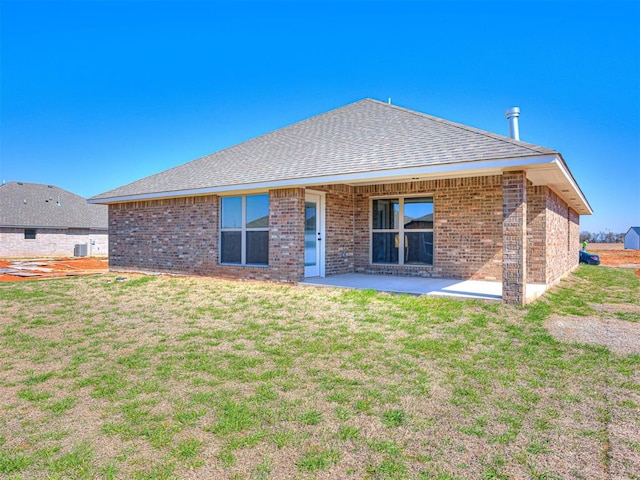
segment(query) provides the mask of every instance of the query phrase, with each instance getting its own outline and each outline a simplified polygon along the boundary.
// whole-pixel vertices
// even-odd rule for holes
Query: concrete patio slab
[[[383,275],[373,275],[352,273],[327,277],[315,277],[305,279],[301,284],[305,285],[324,286],[361,289],[371,289],[379,291],[394,293],[403,293],[417,295],[444,296],[502,301],[502,283],[493,281],[464,280],[433,278],[406,277]],[[531,300],[541,295],[546,289],[546,285],[534,284],[527,284],[527,298]]]

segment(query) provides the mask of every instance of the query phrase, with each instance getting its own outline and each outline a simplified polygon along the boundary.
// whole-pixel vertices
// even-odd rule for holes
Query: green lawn
[[[640,478],[640,354],[618,355],[601,346],[560,343],[549,334],[543,323],[559,315],[612,320],[640,327],[640,280],[631,270],[584,266],[538,302],[523,309],[497,303],[392,295],[382,293],[197,278],[128,275],[123,282],[110,275],[0,284],[0,478],[131,478],[136,479],[191,478],[279,479],[283,478],[460,479],[563,479]]]

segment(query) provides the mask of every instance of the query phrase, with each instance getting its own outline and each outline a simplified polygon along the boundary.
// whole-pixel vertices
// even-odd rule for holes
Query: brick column
[[[527,239],[527,227],[526,223],[527,215],[527,185],[526,172],[522,171],[504,172],[502,176],[503,211],[503,272],[502,297],[504,303],[524,305],[526,301],[527,259],[526,251]]]
[[[305,190],[301,188],[270,189],[269,246],[269,274],[271,279],[282,282],[297,282],[304,279],[304,259],[305,197]]]

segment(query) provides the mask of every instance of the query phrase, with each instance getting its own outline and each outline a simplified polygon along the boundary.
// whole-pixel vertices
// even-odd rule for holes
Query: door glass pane
[[[231,231],[233,232],[221,232],[220,259],[220,263],[241,263],[241,232]]]
[[[373,202],[373,229],[397,229],[399,226],[399,199],[375,199]]]
[[[269,231],[246,231],[246,262],[249,264],[255,264],[268,265],[268,247]]]
[[[433,265],[433,232],[411,232],[405,234],[405,264],[412,264]]]
[[[398,234],[392,232],[390,233],[373,233],[372,252],[372,263],[391,263],[398,264],[398,253],[399,249],[398,240]]]
[[[425,198],[405,198],[404,203],[404,229],[433,229],[433,199],[429,197]]]
[[[263,195],[246,196],[246,206],[247,210],[246,217],[246,228],[267,228],[269,225],[269,197],[267,193]]]
[[[317,262],[317,206],[315,202],[305,202],[305,266],[315,266]]]
[[[223,197],[221,200],[221,228],[242,228],[242,197]]]

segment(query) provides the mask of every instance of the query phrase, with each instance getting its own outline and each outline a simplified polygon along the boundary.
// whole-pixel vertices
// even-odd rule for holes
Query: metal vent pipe
[[[512,138],[519,141],[520,140],[519,131],[519,127],[518,118],[520,115],[520,111],[519,107],[512,107],[506,110],[505,115],[509,122],[510,136]]]

